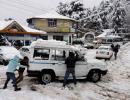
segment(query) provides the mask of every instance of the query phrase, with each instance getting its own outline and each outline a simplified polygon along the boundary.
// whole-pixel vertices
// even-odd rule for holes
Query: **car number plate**
[[[100,51],[101,54],[104,54],[106,52]]]

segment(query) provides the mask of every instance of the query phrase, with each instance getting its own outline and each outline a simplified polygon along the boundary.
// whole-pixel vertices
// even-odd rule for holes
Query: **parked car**
[[[92,43],[86,43],[85,42],[84,47],[88,49],[93,49],[94,48],[94,44]]]
[[[110,60],[113,54],[113,52],[111,46],[101,46],[97,49],[96,54],[96,58],[99,59],[106,59]]]
[[[0,63],[6,65],[7,65],[10,59],[11,59],[16,55],[17,55],[21,58],[23,57],[21,56],[19,51],[17,49],[12,46],[0,46]]]
[[[90,61],[85,58],[84,57],[79,50],[76,49],[70,45],[62,45],[51,43],[49,45],[48,41],[50,40],[39,41],[37,44],[36,41],[34,46],[33,42],[30,47],[27,47],[27,51],[26,53],[25,47],[23,47],[24,49],[21,48],[20,51],[23,56],[28,56],[28,57],[30,61],[30,66],[28,70],[28,76],[33,77],[37,77],[39,78],[41,83],[47,84],[53,81],[57,78],[58,79],[64,79],[65,71],[66,73],[66,68],[65,61],[66,57],[68,57],[70,51],[74,53],[76,56],[78,60],[75,67],[76,77],[77,79],[81,79],[86,78],[92,81],[92,82],[96,82],[100,80],[101,76],[106,74],[107,73],[107,69],[105,63],[102,61],[98,60],[94,61],[90,60]],[[37,54],[36,50],[37,51],[39,51],[40,49],[41,55]],[[68,77],[71,79],[72,76]],[[46,53],[45,54],[45,55],[42,54]],[[35,54],[34,52],[35,50]],[[47,54],[49,55],[46,55]]]

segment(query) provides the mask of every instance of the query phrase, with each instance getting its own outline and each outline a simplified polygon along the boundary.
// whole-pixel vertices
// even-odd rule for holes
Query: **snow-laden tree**
[[[75,0],[73,1],[72,1],[68,3],[62,3],[61,1],[57,7],[57,12],[61,14],[75,19],[78,20],[84,17],[85,13],[86,8],[85,10],[84,5],[79,1],[81,0]]]
[[[112,19],[112,24],[114,29],[115,27],[115,31],[118,32],[119,32],[119,28],[124,28],[125,22],[126,24],[125,18],[126,14],[125,7],[120,0],[116,0],[118,1],[114,1],[113,4],[114,10],[113,8]]]
[[[126,16],[130,10],[129,11],[127,6],[130,5],[130,0],[103,0],[98,7],[93,7],[93,9],[86,8],[86,10],[83,6],[82,3],[79,2],[79,0],[75,0],[67,4],[68,3],[59,3],[60,7],[59,5],[58,12],[64,15],[71,17],[71,18],[80,19],[82,28],[88,28],[98,30],[106,29],[111,28],[115,28],[115,31],[118,32],[119,32],[119,29],[124,28],[129,25],[126,25],[126,20],[129,21],[129,19],[126,19]],[[127,11],[126,9],[127,7]]]
[[[11,45],[10,43],[4,36],[0,35],[0,46]]]
[[[107,1],[102,1],[100,5],[98,6],[100,7],[95,8],[95,7],[91,10],[91,14],[87,17],[89,17],[89,20],[91,20],[91,23],[96,22],[100,23],[100,28],[102,29],[115,28],[115,31],[118,31],[119,28],[124,28],[126,23],[126,12],[125,5],[126,7],[125,1],[121,0],[105,0]],[[86,21],[87,27],[88,25],[89,23],[90,25],[90,21]],[[88,18],[85,19],[88,20]],[[98,23],[97,25],[99,25]]]
[[[57,7],[58,11],[57,9],[57,12],[65,16],[66,16],[70,15],[68,14],[69,8],[69,4],[60,2],[58,6]]]

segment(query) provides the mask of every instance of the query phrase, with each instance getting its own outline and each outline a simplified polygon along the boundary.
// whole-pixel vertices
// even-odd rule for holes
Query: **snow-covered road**
[[[101,81],[97,83],[86,82],[84,81],[79,81],[76,87],[73,88],[75,89],[70,89],[68,88],[62,89],[62,82],[57,81],[47,85],[40,85],[38,84],[36,79],[34,79],[26,77],[20,85],[22,87],[22,91],[16,92],[13,91],[12,84],[9,84],[8,89],[2,90],[4,89],[0,89],[0,100],[44,100],[130,100],[130,43],[127,44],[121,47],[117,60],[113,60],[115,59],[113,57],[110,61],[106,61],[107,66],[109,71],[107,75],[103,77]],[[5,67],[1,66],[0,67],[0,87],[2,87],[5,79]],[[89,58],[90,60],[91,58],[89,57],[94,57],[95,53],[95,50],[89,50],[89,51],[87,54]],[[70,84],[70,86],[73,86],[73,84]]]

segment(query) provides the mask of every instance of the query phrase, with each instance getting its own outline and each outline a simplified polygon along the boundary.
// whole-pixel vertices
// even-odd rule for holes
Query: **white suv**
[[[79,79],[87,78],[92,81],[95,82],[99,81],[101,77],[101,75],[105,75],[107,73],[107,69],[104,62],[100,61],[92,61],[88,62],[80,52],[72,47],[73,46],[63,44],[53,43],[55,42],[50,43],[50,42],[48,43],[49,40],[41,40],[34,43],[34,44],[28,47],[22,47],[20,50],[21,54],[24,56],[28,56],[30,60],[30,66],[28,72],[28,76],[37,77],[39,77],[41,82],[45,84],[49,83],[55,79],[57,78],[59,79],[63,79],[65,74],[66,69],[65,60],[65,59],[68,55],[70,51],[75,53],[75,54],[78,58],[78,60],[75,67],[76,78]],[[71,75],[69,78],[71,79]]]

